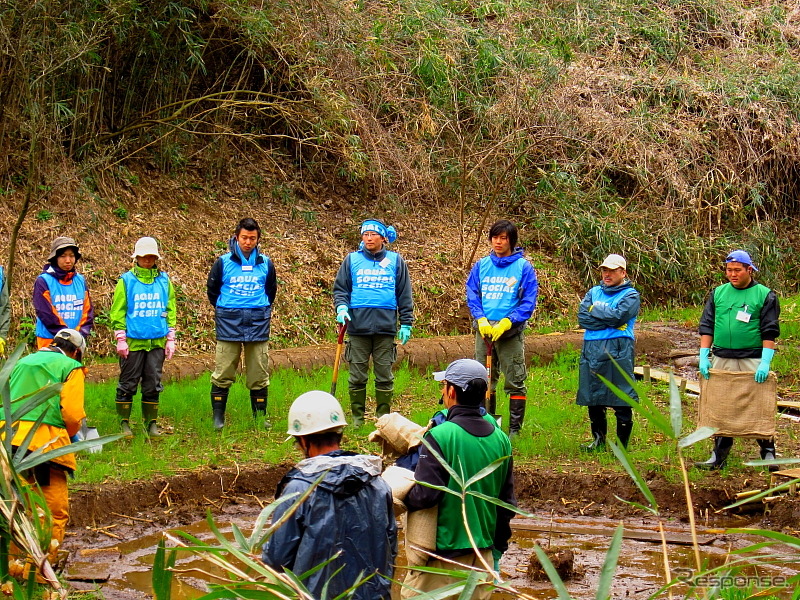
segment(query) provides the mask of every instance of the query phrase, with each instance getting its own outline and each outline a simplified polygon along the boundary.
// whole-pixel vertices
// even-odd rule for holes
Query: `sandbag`
[[[430,508],[407,513],[405,525],[405,546],[407,566],[422,566],[426,564],[430,555],[423,550],[435,553],[436,545],[436,537],[438,518],[438,506]]]
[[[710,369],[710,379],[700,378],[700,392],[698,422],[698,427],[706,426],[718,428],[717,436],[765,439],[774,437],[776,428],[777,392],[777,382],[775,374],[771,371],[765,383],[755,382],[753,372],[739,372]]]
[[[406,454],[421,443],[421,439],[428,428],[416,424],[399,413],[394,412],[381,416],[376,423],[376,430],[369,434],[368,440],[382,444],[383,454],[388,455],[394,454],[401,456]]]

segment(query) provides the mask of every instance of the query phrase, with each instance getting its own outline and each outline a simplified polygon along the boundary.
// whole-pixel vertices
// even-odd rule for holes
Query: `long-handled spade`
[[[492,390],[492,372],[493,350],[494,342],[488,337],[483,338],[486,348],[486,361],[487,375],[489,384],[487,389],[486,402],[486,409],[495,419],[500,426],[501,416],[502,415],[496,414],[496,395]]]
[[[347,329],[347,321],[343,324],[338,324],[337,327],[338,336],[336,353],[333,368],[333,372],[331,388],[331,395],[335,396],[337,384],[339,368],[344,344],[344,336]]]

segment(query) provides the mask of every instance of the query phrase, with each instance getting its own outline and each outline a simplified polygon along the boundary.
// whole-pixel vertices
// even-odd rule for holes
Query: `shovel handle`
[[[337,346],[333,369],[332,381],[330,394],[335,396],[340,362],[343,348],[344,336],[347,329],[347,321],[343,324],[337,324]]]

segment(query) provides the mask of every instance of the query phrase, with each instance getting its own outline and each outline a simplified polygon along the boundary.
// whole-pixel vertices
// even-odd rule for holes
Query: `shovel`
[[[333,372],[331,388],[331,395],[335,396],[337,384],[339,368],[343,349],[344,340],[344,336],[347,329],[347,321],[343,324],[338,324],[337,327],[338,336],[336,353],[333,368]]]
[[[486,363],[488,382],[488,386],[486,396],[486,410],[495,418],[499,427],[501,420],[501,415],[496,414],[496,395],[492,393],[492,370],[493,350],[494,342],[488,337],[483,338],[486,348]]]

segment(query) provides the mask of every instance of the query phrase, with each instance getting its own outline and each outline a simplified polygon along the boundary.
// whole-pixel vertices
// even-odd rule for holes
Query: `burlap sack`
[[[700,376],[700,391],[698,427],[708,426],[718,428],[717,436],[765,439],[775,436],[777,401],[777,384],[775,374],[771,372],[765,383],[756,383],[753,372],[736,372],[711,369],[709,379]]]
[[[429,556],[424,550],[434,553],[436,548],[436,536],[438,517],[438,507],[411,512],[406,515],[405,530],[405,543],[406,557],[408,566],[421,566],[426,564]]]
[[[403,455],[408,454],[409,450],[417,446],[421,443],[421,438],[425,433],[427,428],[416,424],[399,413],[393,412],[382,416],[377,420],[376,425],[377,431],[370,434],[370,441],[378,441],[378,436],[390,446],[393,451],[399,455]]]

